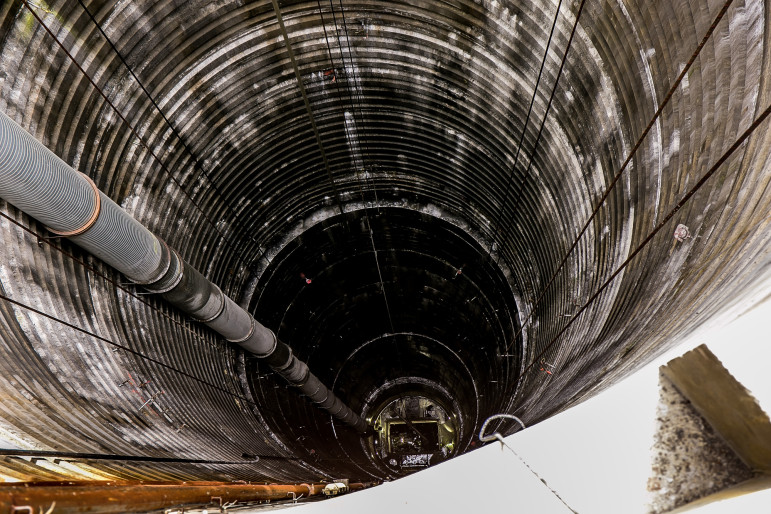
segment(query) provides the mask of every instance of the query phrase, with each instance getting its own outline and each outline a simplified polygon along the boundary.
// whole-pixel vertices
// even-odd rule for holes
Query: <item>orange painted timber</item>
[[[265,485],[219,482],[31,482],[0,486],[0,512],[22,513],[31,512],[46,512],[55,503],[54,513],[74,513],[97,512],[109,513],[136,512],[165,509],[186,505],[221,505],[233,502],[276,501],[304,497],[320,495],[326,484],[273,484]],[[356,483],[348,485],[351,491],[366,488],[367,484]]]

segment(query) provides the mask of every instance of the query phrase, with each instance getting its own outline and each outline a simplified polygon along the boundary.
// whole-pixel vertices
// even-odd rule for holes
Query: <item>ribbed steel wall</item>
[[[536,301],[600,198],[714,20],[725,1],[586,1],[536,150],[536,139],[580,3],[563,2],[516,168],[513,162],[558,2],[457,1],[278,2],[335,184],[330,182],[271,2],[82,1],[150,94],[146,94],[77,0],[28,4],[96,84],[95,88],[20,0],[0,5],[0,108],[172,246],[233,298],[250,303],[257,279],[290,238],[342,208],[351,212],[367,202],[429,212],[461,227],[501,262],[525,320],[523,368],[544,350],[553,375],[529,369],[506,404],[529,425],[569,406],[634,369],[739,296],[769,264],[769,132],[763,124],[551,347],[546,347],[576,312],[770,102],[768,12],[763,0],[734,0],[541,302]],[[245,454],[285,458],[247,465],[93,464],[113,476],[312,480],[350,470],[292,450],[286,433],[252,402],[245,363],[235,349],[150,296],[134,296],[2,218],[0,285],[6,296],[196,376],[202,383],[6,302],[0,302],[0,385],[4,434],[25,448],[238,461]],[[116,283],[124,280],[65,241],[50,240]],[[5,203],[1,212],[39,233],[46,231]],[[679,243],[671,237],[677,223],[687,224],[694,237]],[[156,409],[139,413],[139,406],[158,392]]]

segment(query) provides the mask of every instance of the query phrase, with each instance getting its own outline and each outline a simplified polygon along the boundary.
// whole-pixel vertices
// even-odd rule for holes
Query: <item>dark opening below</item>
[[[506,277],[476,240],[449,221],[410,209],[380,208],[333,217],[315,225],[282,249],[261,277],[251,305],[253,312],[304,360],[315,374],[358,414],[373,422],[389,401],[410,395],[424,397],[454,418],[452,455],[466,451],[484,419],[505,409],[504,401],[512,396],[521,360],[521,343],[512,341],[519,325],[514,294]],[[409,466],[385,466],[366,441],[291,391],[265,366],[252,361],[248,369],[254,396],[264,408],[267,423],[297,455],[331,474],[383,478],[408,472]]]

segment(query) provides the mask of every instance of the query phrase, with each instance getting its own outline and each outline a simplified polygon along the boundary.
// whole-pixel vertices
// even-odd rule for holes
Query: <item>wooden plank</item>
[[[771,488],[771,476],[767,475],[762,475],[755,478],[747,480],[733,486],[704,497],[696,500],[688,504],[668,512],[667,514],[681,514],[710,504],[714,502],[727,500]]]
[[[771,421],[753,396],[725,369],[717,358],[704,344],[662,366],[662,372],[692,404],[695,408],[749,467],[758,472],[771,473]]]

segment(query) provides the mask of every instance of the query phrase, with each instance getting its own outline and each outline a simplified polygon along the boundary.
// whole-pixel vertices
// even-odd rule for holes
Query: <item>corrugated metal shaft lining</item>
[[[651,1],[387,0],[314,2],[305,0],[77,1],[0,2],[0,109],[103,191],[105,213],[117,204],[178,252],[168,254],[170,270],[186,261],[233,300],[272,317],[258,317],[352,407],[376,405],[379,391],[446,391],[470,417],[463,428],[505,411],[532,425],[613,383],[747,293],[770,268],[769,130],[756,130],[651,239],[647,238],[769,103],[771,56],[768,1]],[[274,373],[152,296],[121,283],[124,278],[11,206],[1,202],[0,284],[6,297],[97,335],[101,340],[9,302],[0,302],[0,391],[4,395],[2,433],[24,449],[237,462],[243,454],[275,457],[251,465],[137,466],[122,469],[106,462],[83,469],[91,473],[140,479],[297,480],[385,477],[368,463],[359,437],[274,380]],[[380,333],[387,295],[398,334]],[[0,471],[23,476],[30,463],[3,461]],[[89,225],[93,213],[85,207],[73,215],[72,229]],[[134,271],[152,280],[157,260]]]
[[[70,239],[151,292],[160,293],[167,301],[195,319],[205,324],[227,339],[267,362],[278,373],[321,408],[363,433],[367,424],[322,384],[305,363],[295,357],[289,347],[277,340],[274,333],[258,322],[164,243],[93,186],[92,182],[72,169],[0,111],[0,197],[54,230],[58,234],[70,235]]]

